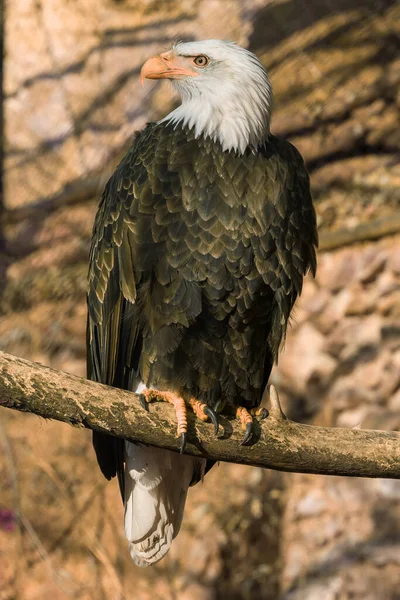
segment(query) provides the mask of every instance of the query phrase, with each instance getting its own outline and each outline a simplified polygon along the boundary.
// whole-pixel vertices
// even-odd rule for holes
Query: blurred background
[[[272,131],[292,141],[304,155],[311,177],[321,237],[317,280],[307,279],[279,365],[272,375],[288,414],[299,421],[335,426],[395,429],[400,427],[400,251],[399,87],[400,75],[400,7],[392,0],[84,0],[8,0],[5,4],[3,101],[4,123],[3,215],[0,239],[0,349],[83,377],[85,373],[85,294],[88,249],[94,215],[103,186],[126,149],[134,131],[169,111],[176,101],[167,83],[139,85],[140,65],[152,54],[169,48],[174,41],[216,37],[237,41],[257,54],[268,69],[276,95]],[[152,569],[140,570],[132,564],[123,533],[123,512],[116,483],[106,483],[96,465],[89,432],[4,409],[0,413],[0,600],[131,600],[215,600],[219,599],[312,600],[400,600],[400,485],[396,481],[351,479],[281,473],[227,464],[216,466],[203,482],[190,490],[183,527],[167,558]]]

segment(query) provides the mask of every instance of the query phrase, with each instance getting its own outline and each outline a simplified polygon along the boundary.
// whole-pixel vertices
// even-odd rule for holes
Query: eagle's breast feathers
[[[138,379],[149,385],[179,387],[213,405],[223,395],[228,404],[244,400],[250,406],[256,405],[286,330],[291,309],[302,287],[303,275],[310,269],[315,272],[315,215],[310,195],[308,177],[300,155],[291,144],[272,137],[256,152],[249,149],[242,157],[232,152],[223,152],[218,142],[204,138],[196,139],[187,128],[161,123],[149,125],[137,138],[106,187],[94,229],[89,280],[90,331],[94,367],[100,380],[113,383],[116,372],[126,381]]]

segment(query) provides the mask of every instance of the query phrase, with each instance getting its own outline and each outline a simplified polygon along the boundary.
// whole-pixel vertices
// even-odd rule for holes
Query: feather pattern
[[[167,553],[173,540],[179,531],[183,515],[187,492],[193,477],[194,463],[195,459],[191,457],[153,447],[146,447],[125,441],[125,534],[128,540],[131,556],[136,565],[143,567],[156,563]]]
[[[195,131],[178,123],[163,122],[149,125],[138,136],[107,185],[95,220],[90,256],[88,303],[88,377],[110,385],[135,390],[140,383],[194,397],[220,410],[243,405],[249,409],[258,405],[287,328],[291,309],[302,288],[303,277],[308,270],[315,272],[316,221],[310,194],[308,176],[299,153],[289,143],[270,136],[255,151],[249,147],[242,155],[224,151],[221,144],[208,136],[197,136]],[[188,485],[200,480],[205,468],[204,461],[127,443],[100,433],[94,433],[94,445],[101,468],[106,477],[118,476],[125,503],[125,525],[132,555],[138,565],[150,564],[162,558],[179,528]]]

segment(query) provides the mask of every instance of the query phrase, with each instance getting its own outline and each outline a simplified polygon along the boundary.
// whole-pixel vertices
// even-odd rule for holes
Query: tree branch
[[[270,416],[256,426],[254,445],[244,447],[239,445],[243,435],[238,423],[225,417],[220,417],[223,439],[216,438],[212,426],[189,416],[187,454],[203,456],[216,460],[240,463],[285,471],[350,476],[400,478],[400,433],[357,429],[328,428],[299,424],[288,420],[282,412],[276,392],[272,387]],[[102,385],[0,352],[0,406],[37,414],[45,418],[57,419],[74,426],[90,428],[149,444],[177,450],[176,423],[172,407],[164,403],[151,404],[148,413],[142,408],[135,394]]]

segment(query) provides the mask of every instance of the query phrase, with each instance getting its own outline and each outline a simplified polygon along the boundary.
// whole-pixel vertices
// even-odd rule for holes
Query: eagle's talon
[[[253,424],[254,423],[250,422],[246,424],[246,433],[241,443],[242,446],[246,445],[250,440],[252,436],[253,432]]]
[[[222,399],[218,399],[214,406],[214,412],[215,414],[219,413],[222,405]]]
[[[148,412],[149,410],[148,403],[146,400],[146,399],[145,395],[141,393],[140,395],[139,393],[139,401],[142,408]]]
[[[206,406],[204,409],[205,416],[206,414],[212,423],[213,423],[215,431],[215,435],[219,434],[218,433],[219,425],[217,417],[215,413],[210,407]]]
[[[183,454],[185,450],[187,441],[187,433],[185,432],[184,431],[181,435],[181,442],[180,453]]]
[[[262,408],[260,409],[259,418],[262,420],[268,417],[269,416],[269,412],[268,409],[264,408]]]

